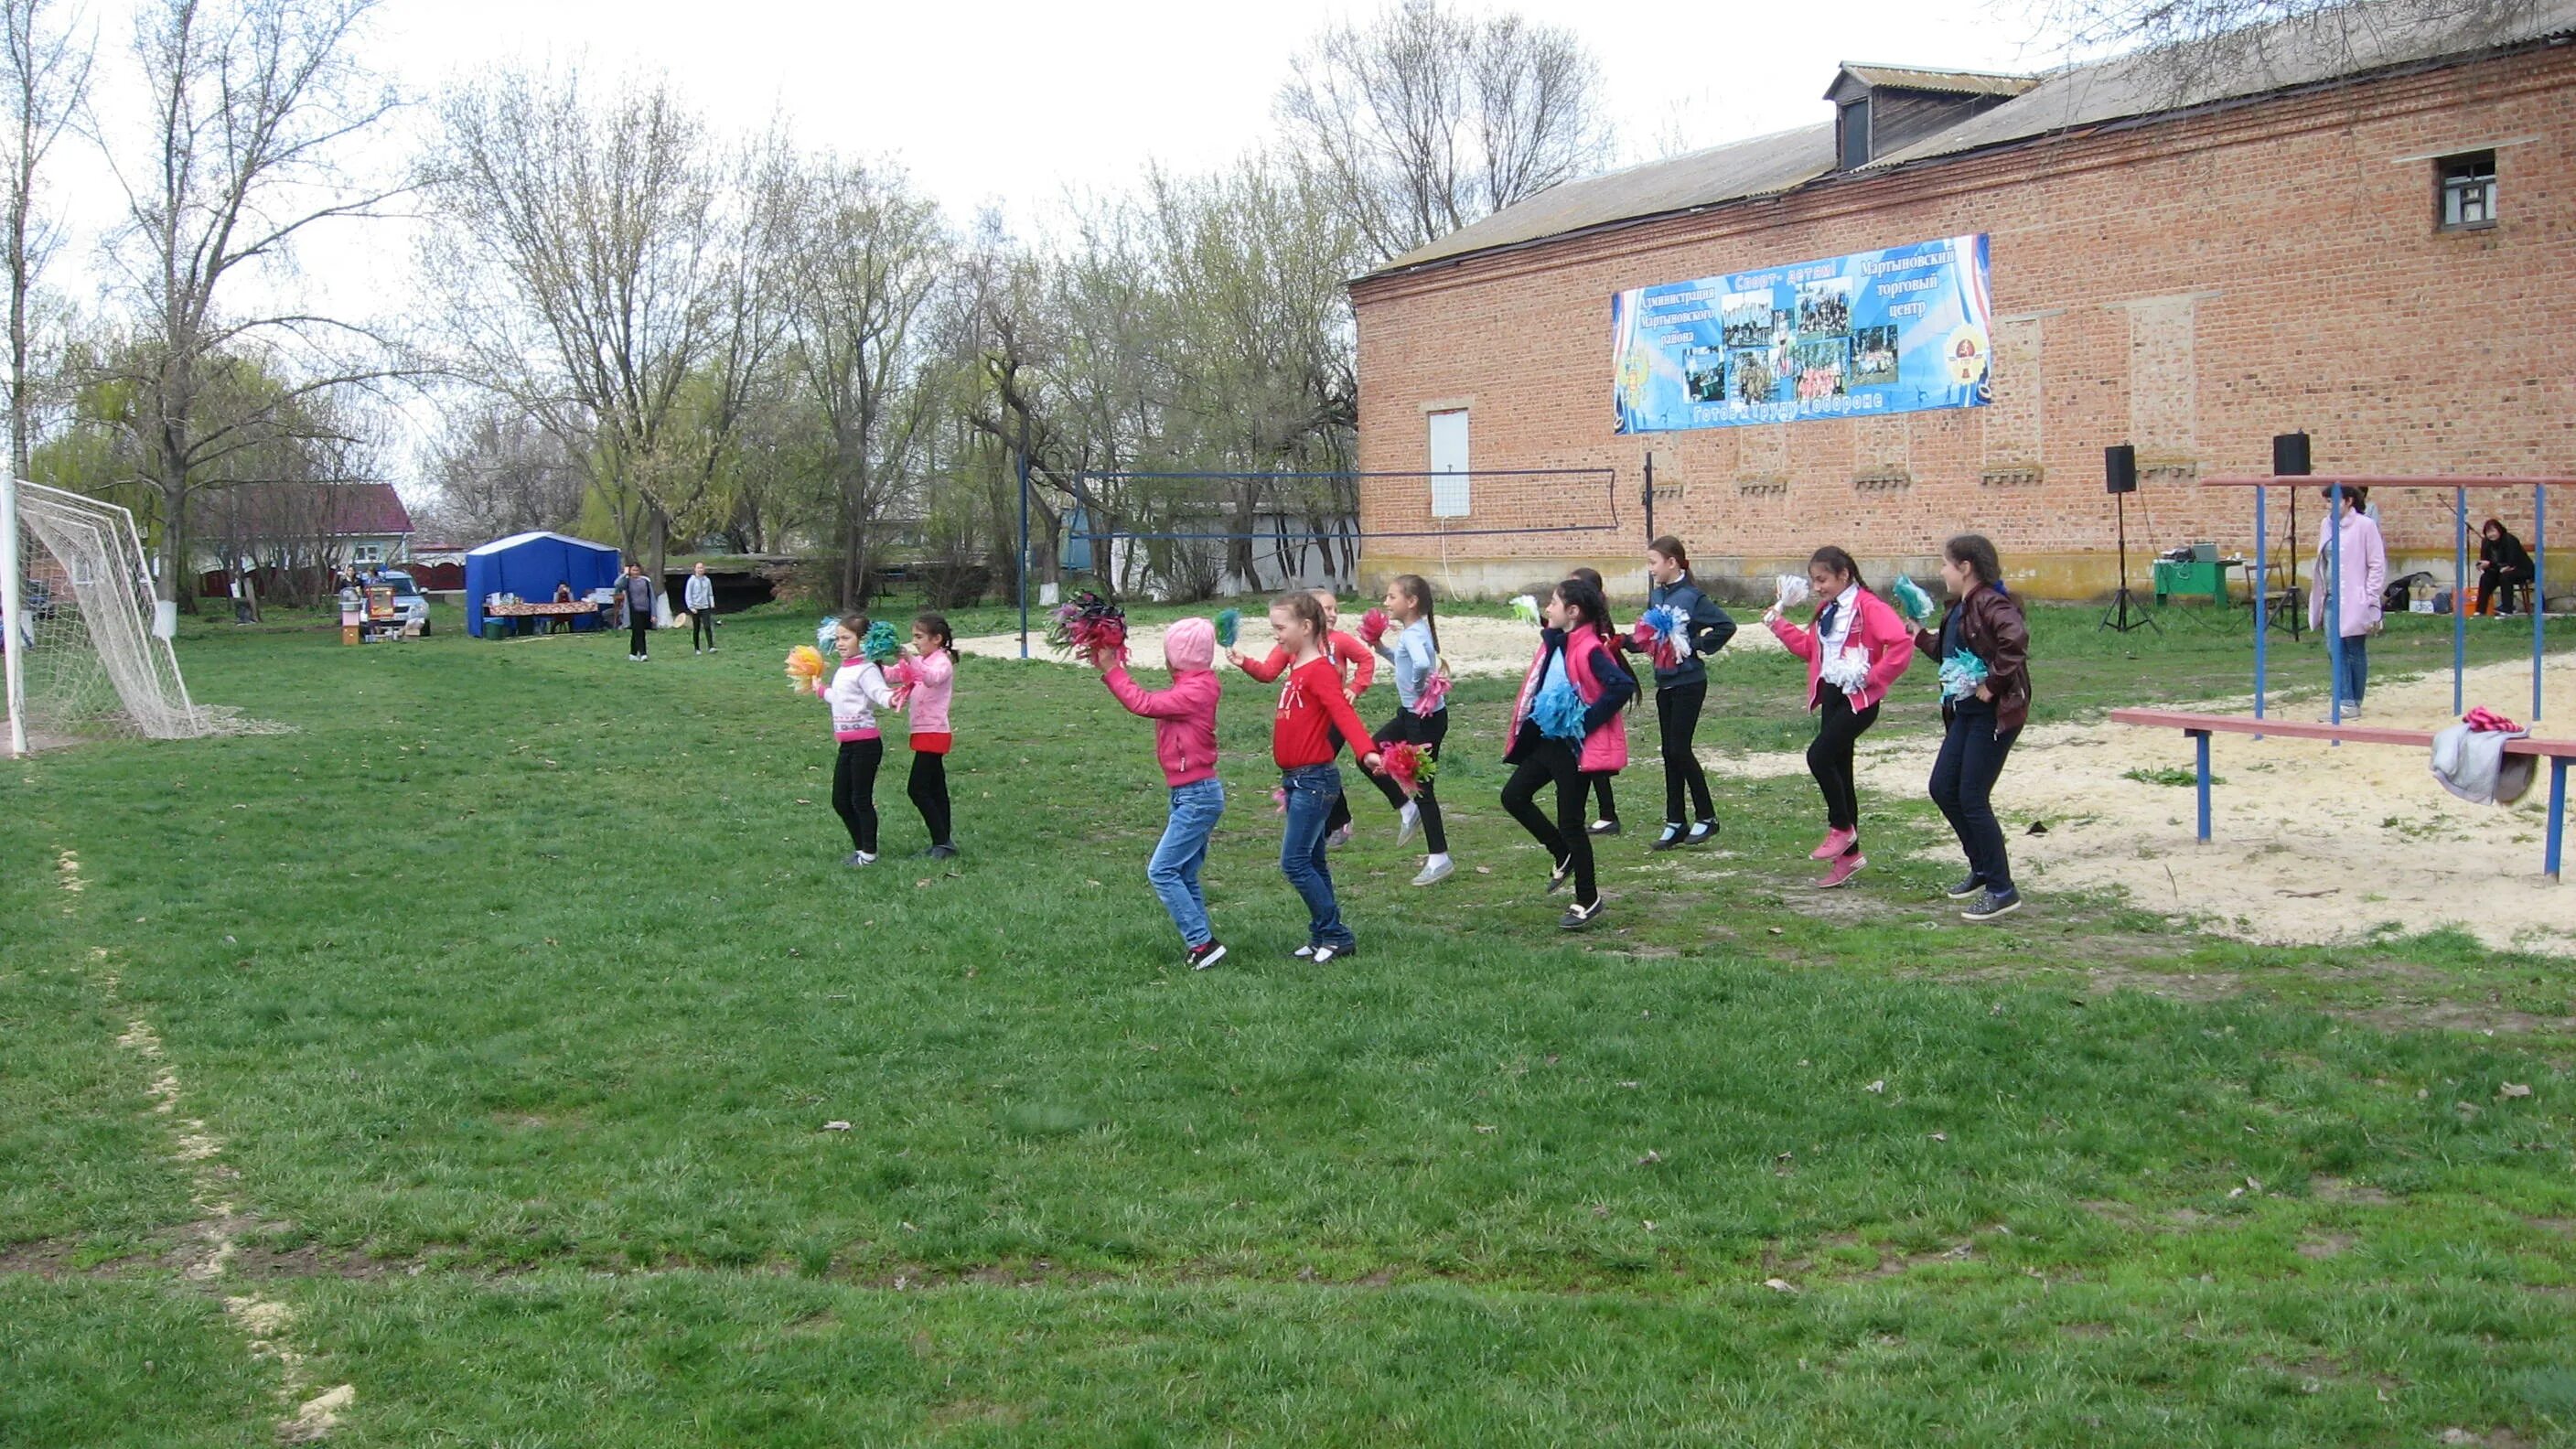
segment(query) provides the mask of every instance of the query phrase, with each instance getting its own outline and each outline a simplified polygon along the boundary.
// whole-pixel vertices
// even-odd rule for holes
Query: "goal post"
[[[121,506],[8,477],[0,470],[0,643],[5,643],[6,743],[11,758],[54,744],[108,737],[189,738],[208,733],[213,721],[189,699],[172,643],[176,615],[156,598],[132,515]]]

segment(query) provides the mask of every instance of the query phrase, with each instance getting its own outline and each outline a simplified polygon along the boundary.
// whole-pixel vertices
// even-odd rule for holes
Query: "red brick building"
[[[2252,60],[2181,91],[2152,54],[2026,79],[1849,65],[1832,82],[1837,120],[1553,188],[1357,280],[1363,469],[1416,472],[1464,449],[1470,469],[1616,468],[1621,492],[1618,533],[1373,540],[1368,571],[1422,570],[1468,592],[1513,589],[1581,560],[1636,588],[1642,464],[1654,454],[1657,528],[1682,535],[1705,575],[1771,573],[1834,541],[1880,572],[1902,566],[1925,578],[1941,537],[1971,527],[1994,536],[2017,583],[2040,595],[2096,596],[2112,585],[2113,514],[2102,476],[2105,445],[2134,443],[2142,479],[2129,511],[2133,575],[2143,587],[2147,553],[2194,539],[2251,551],[2251,497],[2195,479],[2268,470],[2273,434],[2310,431],[2318,467],[2377,473],[2576,474],[2576,0],[2548,0],[2509,31],[2470,38],[2378,9],[2358,40],[2326,46],[2285,28]],[[1619,436],[1612,432],[1609,298],[1617,291],[1971,233],[1990,236],[1994,310],[1991,403],[1946,411]],[[1593,488],[1472,476],[1466,515],[1437,520],[1422,479],[1374,481],[1363,496],[1363,527],[1374,533],[1546,526],[1599,519]],[[2393,553],[2450,576],[2448,494],[2379,497]],[[2557,492],[2550,532],[2558,579],[2576,575],[2576,490]],[[2530,535],[2528,492],[2471,498]]]

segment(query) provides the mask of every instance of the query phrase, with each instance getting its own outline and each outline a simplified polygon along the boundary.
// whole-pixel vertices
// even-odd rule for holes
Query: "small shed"
[[[547,531],[521,533],[486,543],[465,552],[464,586],[468,634],[481,638],[485,624],[484,601],[491,594],[504,593],[539,602],[552,599],[559,584],[569,584],[577,597],[586,597],[595,590],[615,586],[622,573],[622,556],[617,548]],[[586,616],[574,620],[577,628],[597,627],[597,619]]]

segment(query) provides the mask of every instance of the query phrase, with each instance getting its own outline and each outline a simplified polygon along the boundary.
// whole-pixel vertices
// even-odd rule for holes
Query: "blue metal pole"
[[[2546,560],[2545,511],[2546,487],[2534,484],[2534,531],[2533,546],[2534,576],[2532,590],[2532,720],[2536,724],[2542,716],[2542,673],[2546,595]]]
[[[1024,451],[1019,460],[1019,551],[1017,565],[1017,599],[1020,617],[1019,640],[1019,658],[1028,659],[1029,605],[1028,579],[1030,542],[1029,524],[1030,505],[1028,460]]]
[[[2266,715],[2267,648],[2270,614],[2268,582],[2268,523],[2267,488],[2259,484],[2255,489],[2256,619],[2254,678],[2254,714],[2259,720]]]
[[[2211,839],[2211,737],[2208,731],[2193,731],[2196,748],[2197,796],[2197,823],[2198,839],[2205,843]]]
[[[2344,494],[2343,486],[2338,479],[2328,485],[2329,517],[2327,521],[2328,576],[2318,582],[2326,589],[2322,617],[2328,637],[2330,688],[2329,723],[2340,725],[2343,703],[2340,697],[2341,666],[2344,650],[2340,626],[2340,597],[2342,580],[2341,523]]]
[[[2455,580],[2452,603],[2454,622],[2454,657],[2453,664],[2454,698],[2452,713],[2455,719],[2464,713],[2464,679],[2468,564],[2466,491],[2463,487],[2455,490]]]
[[[2561,879],[2562,851],[2565,816],[2567,774],[2570,762],[2567,757],[2551,757],[2552,774],[2545,851],[2545,871],[2554,880]]]

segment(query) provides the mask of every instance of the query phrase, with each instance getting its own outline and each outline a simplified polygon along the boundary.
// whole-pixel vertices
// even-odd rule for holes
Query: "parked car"
[[[430,632],[428,599],[408,573],[397,570],[375,570],[366,577],[371,586],[390,587],[395,591],[394,601],[398,620],[406,625],[418,623],[420,635],[427,636]]]

